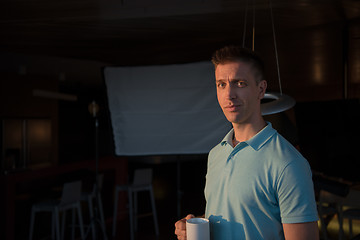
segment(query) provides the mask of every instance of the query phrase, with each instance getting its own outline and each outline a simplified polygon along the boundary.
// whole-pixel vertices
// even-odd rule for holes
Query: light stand
[[[96,238],[97,234],[97,230],[96,226],[99,225],[101,230],[103,234],[103,240],[107,240],[106,229],[105,229],[103,213],[101,212],[102,216],[100,217],[103,219],[99,219],[99,208],[102,203],[101,201],[99,189],[99,180],[98,176],[99,176],[98,170],[99,166],[99,162],[98,131],[99,123],[97,115],[98,115],[99,109],[99,105],[94,101],[93,101],[89,104],[88,109],[90,113],[94,119],[95,123],[95,181],[93,191],[93,193],[95,197],[94,214],[93,219],[91,219],[88,230],[85,236],[85,240],[86,239],[89,233],[90,229],[93,229],[93,238],[98,239]]]

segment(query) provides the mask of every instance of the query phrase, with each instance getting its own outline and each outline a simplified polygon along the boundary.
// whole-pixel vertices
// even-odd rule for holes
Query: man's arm
[[[305,240],[303,239],[310,240],[319,240],[319,233],[318,226],[317,222],[309,222],[307,223],[301,223],[287,224],[283,224],[284,235],[286,240]]]

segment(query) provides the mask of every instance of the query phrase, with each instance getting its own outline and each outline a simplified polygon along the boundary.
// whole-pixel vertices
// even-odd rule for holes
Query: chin
[[[242,121],[244,120],[238,117],[236,118],[234,117],[227,117],[227,120],[233,124],[244,122]]]

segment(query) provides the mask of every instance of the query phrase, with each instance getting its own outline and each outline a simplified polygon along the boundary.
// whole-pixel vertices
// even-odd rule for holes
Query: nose
[[[236,93],[234,85],[233,87],[232,84],[228,84],[226,88],[226,98],[230,100],[235,99],[236,97]]]

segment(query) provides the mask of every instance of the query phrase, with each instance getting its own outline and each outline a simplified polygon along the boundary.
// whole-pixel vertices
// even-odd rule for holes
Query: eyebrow
[[[245,79],[239,79],[241,78],[237,79],[230,79],[230,82],[242,81],[247,82],[249,81]],[[220,82],[220,81],[224,82],[228,81],[225,79],[217,79],[216,82]]]

